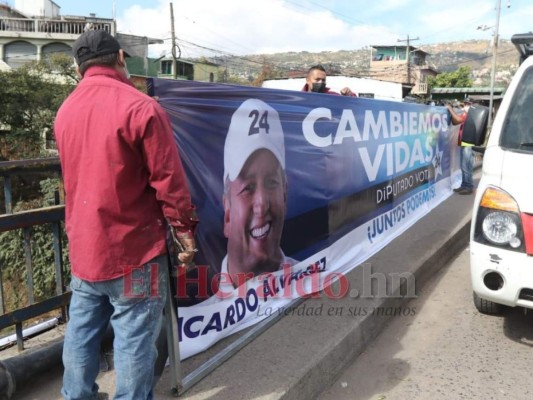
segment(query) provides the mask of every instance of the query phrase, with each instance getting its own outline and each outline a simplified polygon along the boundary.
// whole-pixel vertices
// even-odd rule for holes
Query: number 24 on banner
[[[264,129],[267,134],[269,133],[269,129],[270,127],[268,123],[268,111],[264,111],[261,116],[258,110],[252,110],[249,115],[250,118],[253,118],[249,131],[248,135],[260,134],[260,129]]]

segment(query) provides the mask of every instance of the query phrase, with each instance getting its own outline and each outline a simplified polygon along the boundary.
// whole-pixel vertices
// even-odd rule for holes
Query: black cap
[[[84,62],[93,58],[109,54],[116,53],[121,49],[119,42],[110,34],[103,30],[89,30],[91,31],[84,32],[75,42],[72,49],[75,60],[78,65],[80,65]],[[124,51],[125,58],[130,56]]]

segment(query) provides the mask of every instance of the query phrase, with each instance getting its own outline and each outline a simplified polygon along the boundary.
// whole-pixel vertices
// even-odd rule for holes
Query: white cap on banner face
[[[243,166],[251,154],[260,149],[266,149],[272,152],[279,162],[282,168],[285,169],[285,152],[283,132],[278,112],[273,108],[261,100],[255,99],[248,99],[242,103],[232,116],[225,143],[224,150],[224,179],[229,178],[232,182],[238,177]]]

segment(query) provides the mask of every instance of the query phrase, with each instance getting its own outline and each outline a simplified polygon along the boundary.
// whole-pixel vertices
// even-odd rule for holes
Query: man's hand
[[[349,89],[351,88],[346,87],[344,88],[340,91],[340,93],[341,95],[346,96],[352,96],[353,92]]]
[[[171,226],[170,230],[174,244],[178,259],[181,263],[186,264],[191,264],[194,258],[194,254],[198,251],[196,245],[194,237],[192,233],[180,233],[176,232],[175,228]]]
[[[197,253],[196,244],[194,238],[181,238],[178,236],[179,241],[182,246],[182,251],[179,251],[178,256],[179,261],[186,264],[192,262],[196,251]]]

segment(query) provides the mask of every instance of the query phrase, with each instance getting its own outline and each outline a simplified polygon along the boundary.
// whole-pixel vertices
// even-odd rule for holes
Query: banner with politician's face
[[[200,220],[196,239],[199,250],[196,260],[199,268],[177,282],[180,346],[182,359],[204,350],[222,338],[268,317],[264,311],[283,307],[295,298],[322,290],[350,270],[365,261],[451,194],[452,181],[456,180],[456,132],[444,107],[322,94],[195,82],[152,79],[150,90],[168,113]]]

